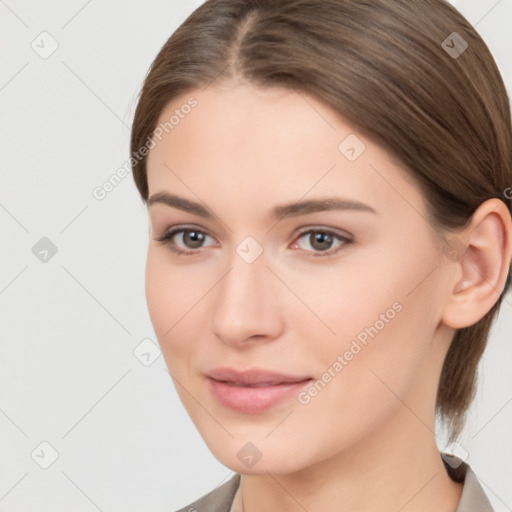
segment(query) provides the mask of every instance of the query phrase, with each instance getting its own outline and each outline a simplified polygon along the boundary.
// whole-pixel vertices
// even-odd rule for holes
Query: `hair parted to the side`
[[[480,204],[493,197],[501,199],[512,212],[510,195],[505,192],[512,184],[512,140],[510,104],[504,84],[492,54],[474,28],[457,10],[444,0],[248,0],[208,0],[192,13],[166,42],[150,67],[139,96],[131,133],[132,170],[136,185],[144,202],[148,199],[146,157],[141,157],[139,151],[151,138],[163,109],[174,98],[215,81],[232,80],[260,87],[284,87],[309,94],[328,105],[360,130],[362,135],[383,146],[400,163],[422,190],[430,213],[429,222],[440,230],[456,230],[465,227]],[[461,433],[469,406],[474,398],[478,365],[492,325],[511,280],[510,268],[505,288],[490,311],[477,324],[457,330],[444,363],[437,393],[436,409],[449,431],[449,441],[455,440]],[[469,45],[457,58],[449,54],[442,44],[455,31]]]

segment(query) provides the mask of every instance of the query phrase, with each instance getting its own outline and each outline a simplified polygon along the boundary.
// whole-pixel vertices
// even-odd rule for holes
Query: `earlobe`
[[[461,252],[460,257],[451,262],[460,268],[454,268],[460,277],[453,288],[444,309],[442,321],[448,326],[457,329],[471,326],[478,322],[492,307],[496,303],[504,288],[506,281],[511,261],[512,245],[512,222],[510,213],[506,206],[501,200],[494,198],[483,202],[472,216],[471,223],[460,234],[460,239],[465,241],[466,250]]]

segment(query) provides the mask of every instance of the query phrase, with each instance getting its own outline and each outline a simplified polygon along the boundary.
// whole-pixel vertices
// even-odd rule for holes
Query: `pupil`
[[[317,233],[311,236],[313,236],[313,243],[311,244],[313,248],[321,250],[325,250],[329,248],[332,243],[332,236],[327,234],[321,233]]]
[[[185,243],[188,247],[195,248],[200,247],[204,239],[204,234],[197,232],[193,231],[189,231],[185,233]]]

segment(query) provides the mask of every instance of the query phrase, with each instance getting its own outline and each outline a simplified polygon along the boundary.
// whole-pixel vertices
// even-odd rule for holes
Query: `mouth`
[[[311,378],[311,376],[285,374],[269,370],[256,368],[248,370],[238,370],[234,368],[226,367],[221,368],[215,368],[209,371],[206,375],[211,378],[217,381],[238,385],[251,386],[268,385],[291,384],[301,382]]]
[[[241,413],[253,414],[264,411],[294,397],[304,387],[314,380],[308,376],[293,376],[270,371],[257,369],[246,371],[241,371],[230,368],[219,368],[211,371],[207,374],[211,392],[215,399],[223,406]]]
[[[246,384],[238,382],[226,381],[216,381],[229,385],[239,387],[253,388],[264,387],[283,385],[288,384],[292,384],[290,383],[283,382],[273,383],[266,382],[260,383],[250,384]],[[301,382],[303,381],[299,381],[297,382]]]

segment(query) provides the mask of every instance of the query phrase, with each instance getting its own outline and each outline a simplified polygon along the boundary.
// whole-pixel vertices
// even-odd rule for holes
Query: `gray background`
[[[219,463],[207,449],[179,401],[157,346],[145,303],[144,272],[149,221],[130,174],[101,201],[91,193],[127,162],[129,133],[137,93],[150,64],[167,38],[200,1],[30,1],[0,0],[1,30],[0,126],[2,139],[1,162],[0,217],[2,236],[0,291],[1,311],[0,512],[172,511],[185,505],[224,481],[233,473]],[[509,375],[512,361],[512,299],[509,294],[495,326],[482,365],[479,393],[456,453],[468,458],[498,512],[512,509],[512,380]],[[476,27],[493,52],[510,91],[512,87],[512,0],[466,0],[453,2]],[[59,454],[52,464],[53,449]]]

